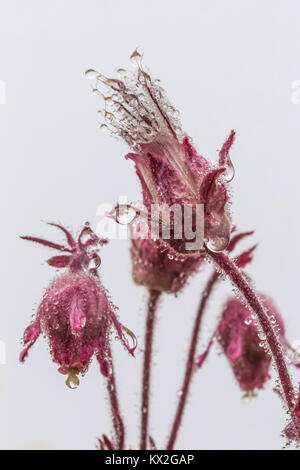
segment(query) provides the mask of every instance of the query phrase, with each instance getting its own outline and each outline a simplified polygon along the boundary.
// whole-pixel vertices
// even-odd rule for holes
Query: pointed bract
[[[25,330],[23,340],[25,347],[20,356],[20,360],[22,363],[41,332],[45,334],[48,339],[53,361],[59,365],[59,373],[68,374],[66,383],[71,388],[76,388],[79,383],[78,374],[84,374],[87,370],[94,353],[100,365],[100,371],[105,377],[109,376],[110,370],[110,363],[108,349],[109,334],[112,326],[116,329],[117,334],[126,349],[133,355],[136,344],[130,345],[124,332],[135,340],[134,334],[120,324],[114,311],[114,307],[109,300],[107,293],[103,287],[97,274],[97,265],[90,268],[89,264],[91,261],[95,262],[95,254],[88,251],[89,246],[95,245],[95,243],[84,243],[75,242],[71,234],[61,227],[57,226],[66,233],[71,252],[71,256],[58,256],[50,259],[48,263],[55,267],[68,267],[66,272],[57,277],[49,286],[38,309],[35,321]],[[99,240],[89,227],[85,227],[85,231],[94,241]],[[37,240],[32,237],[24,237],[32,242]]]

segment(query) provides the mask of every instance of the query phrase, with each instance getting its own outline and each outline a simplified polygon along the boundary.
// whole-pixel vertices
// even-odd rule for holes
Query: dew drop
[[[258,336],[261,341],[265,341],[266,339],[266,335],[265,334],[261,332],[261,333],[258,334]]]
[[[137,340],[135,334],[128,328],[123,325],[121,325],[122,330],[125,335],[129,337],[131,342],[130,350],[133,351],[136,349],[137,345]]]
[[[141,55],[138,50],[139,48],[138,46],[133,52],[130,57],[130,60],[134,63],[136,63],[137,59],[140,59],[141,57]]]
[[[102,123],[101,125],[100,123],[100,128],[103,132],[107,132],[108,131],[108,127],[107,124]]]
[[[250,317],[248,318],[246,318],[244,322],[246,325],[250,325],[252,322],[252,318]]]

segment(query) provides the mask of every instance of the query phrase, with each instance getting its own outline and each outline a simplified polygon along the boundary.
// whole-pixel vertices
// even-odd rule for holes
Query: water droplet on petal
[[[217,252],[225,250],[229,242],[229,238],[227,237],[220,237],[214,236],[216,237],[211,237],[206,244],[208,249],[212,251]]]
[[[228,155],[226,162],[226,166],[225,179],[226,183],[230,183],[233,179],[235,175],[235,170],[233,164],[231,160]]]
[[[89,80],[94,80],[98,77],[99,77],[100,74],[96,71],[93,69],[87,69],[85,73],[85,77]]]
[[[126,336],[129,336],[132,344],[130,348],[133,352],[136,349],[137,345],[137,339],[134,333],[128,328],[123,325],[121,325],[121,326],[123,333],[125,333]]]
[[[130,57],[131,62],[135,65],[140,63],[142,56],[139,52],[138,49],[139,49],[139,45],[133,52]]]
[[[105,132],[109,131],[108,130],[108,128],[107,124],[102,123],[101,125],[100,123],[100,129]]]
[[[259,333],[258,336],[260,340],[265,341],[266,339],[266,335],[263,333]]]

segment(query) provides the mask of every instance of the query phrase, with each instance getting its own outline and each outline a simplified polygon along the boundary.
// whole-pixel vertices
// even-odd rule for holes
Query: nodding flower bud
[[[67,253],[56,256],[48,260],[49,264],[57,268],[66,268],[65,272],[58,276],[47,289],[40,304],[34,322],[26,328],[23,338],[25,347],[20,356],[20,362],[24,361],[29,351],[41,333],[45,334],[49,341],[51,355],[54,362],[59,364],[59,372],[69,375],[65,383],[71,388],[76,388],[79,383],[78,374],[84,374],[87,370],[94,353],[100,365],[101,373],[105,376],[110,375],[109,336],[112,324],[116,330],[118,336],[127,350],[133,355],[136,344],[134,335],[118,321],[114,308],[98,276],[97,269],[101,263],[96,249],[107,241],[99,238],[86,223],[76,242],[66,229],[56,224],[50,224],[62,230],[67,238],[68,246],[61,245],[39,238],[27,236],[22,238]],[[126,335],[130,336],[134,344],[130,345]]]
[[[194,212],[198,204],[204,204],[204,238],[211,250],[222,251],[227,247],[230,238],[231,222],[228,205],[227,183],[232,180],[234,172],[229,153],[236,134],[232,131],[219,153],[219,160],[216,166],[212,166],[205,158],[197,153],[190,140],[182,130],[178,111],[172,106],[158,80],[154,80],[143,68],[141,55],[137,50],[131,55],[135,68],[132,73],[120,68],[121,78],[109,78],[91,69],[86,71],[87,78],[92,80],[94,93],[103,97],[104,109],[100,111],[104,121],[100,127],[108,128],[111,132],[124,140],[134,152],[125,157],[133,161],[142,186],[144,204],[149,212],[152,205],[160,206],[165,205],[169,207],[176,204],[182,208],[187,205],[191,206]],[[172,235],[168,242],[180,253],[186,252],[184,235],[181,241]],[[180,223],[185,224],[184,220]]]
[[[258,329],[255,318],[249,309],[240,298],[231,297],[227,302],[223,310],[220,322],[218,326],[216,336],[224,352],[230,363],[241,390],[248,392],[263,388],[266,381],[270,378],[269,371],[271,361],[271,357],[266,349],[265,337]],[[280,315],[274,306],[272,300],[261,293],[259,296],[263,303],[269,317],[275,328],[279,330],[278,333],[280,339],[284,344],[284,325]]]

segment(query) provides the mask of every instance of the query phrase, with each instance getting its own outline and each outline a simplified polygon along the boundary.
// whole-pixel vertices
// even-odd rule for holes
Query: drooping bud
[[[261,389],[270,376],[269,373],[271,358],[265,348],[264,338],[256,325],[255,318],[249,309],[240,298],[232,297],[227,302],[223,310],[220,322],[217,329],[217,338],[233,370],[236,379],[241,389],[246,392],[250,392],[256,389]],[[284,343],[284,325],[281,317],[270,298],[264,295],[260,295],[261,300],[272,323],[280,329],[279,336]]]
[[[20,355],[20,362],[24,361],[30,348],[34,344],[41,332],[45,334],[49,342],[51,355],[54,362],[59,365],[59,372],[67,375],[66,385],[71,388],[76,388],[79,384],[78,375],[86,372],[94,353],[100,365],[100,372],[105,376],[110,374],[109,365],[110,361],[108,344],[111,327],[115,327],[117,334],[126,349],[133,355],[136,344],[130,345],[124,333],[125,328],[120,324],[115,313],[115,309],[100,281],[95,266],[95,257],[100,259],[93,249],[91,253],[89,249],[105,242],[95,235],[89,227],[85,226],[76,242],[68,231],[62,227],[58,226],[67,235],[68,247],[60,246],[44,240],[33,237],[21,237],[29,240],[47,246],[69,252],[68,261],[64,255],[55,257],[56,259],[49,264],[59,268],[67,267],[67,271],[56,278],[46,290],[34,321],[24,332],[24,349]],[[83,243],[83,235],[89,235],[87,240]],[[126,329],[134,339],[133,333]]]
[[[212,166],[205,158],[198,153],[182,129],[178,112],[169,101],[163,88],[143,68],[141,55],[137,49],[132,55],[135,68],[133,73],[120,68],[121,77],[112,79],[91,69],[86,72],[87,78],[91,80],[94,92],[104,99],[104,107],[101,113],[104,119],[103,126],[125,141],[134,152],[125,156],[134,162],[137,175],[141,182],[144,205],[150,213],[153,205],[170,207],[175,204],[183,208],[189,204],[192,208],[193,218],[197,205],[204,205],[204,239],[211,250],[220,251],[226,249],[230,238],[231,220],[228,205],[227,183],[233,178],[233,167],[229,156],[229,152],[234,140],[235,132],[231,132],[219,154],[219,163],[217,167]],[[174,292],[184,285],[185,281],[195,270],[203,259],[198,247],[194,250],[199,256],[198,260],[182,263],[182,271],[178,273],[177,264],[172,262],[173,253],[161,252],[159,244],[152,238],[146,240],[142,239],[133,241],[132,250],[134,280],[151,288],[154,284],[162,290]],[[185,237],[185,229],[190,220],[180,216],[178,221],[183,226],[181,240],[176,237],[172,226],[170,236],[167,242],[180,255],[193,255],[190,246],[186,249],[186,242],[191,241]],[[177,278],[182,273],[182,279]]]

